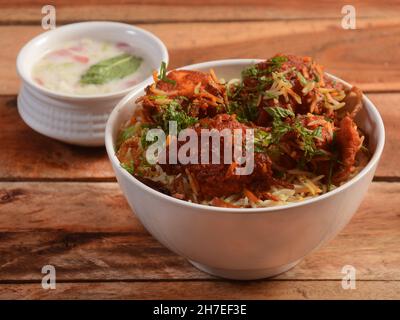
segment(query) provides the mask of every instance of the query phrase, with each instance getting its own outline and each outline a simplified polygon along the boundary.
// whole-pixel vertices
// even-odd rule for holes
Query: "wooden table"
[[[190,6],[183,0],[158,1],[154,0],[127,5],[117,1],[103,1],[82,6],[70,1],[56,1],[58,25],[83,20],[118,20],[135,24],[154,33],[162,39],[169,49],[172,68],[201,61],[228,58],[264,58],[280,52],[314,56],[330,72],[362,88],[379,108],[386,126],[387,141],[383,157],[367,196],[351,222],[334,240],[309,256],[293,269],[271,280],[244,282],[227,281],[214,278],[197,270],[182,258],[167,250],[147,233],[129,208],[116,182],[104,149],[75,147],[52,140],[33,131],[23,123],[16,110],[16,96],[20,82],[15,71],[15,58],[22,45],[40,32],[41,5],[31,0],[24,0],[13,6],[2,4],[0,10],[0,248],[0,298],[69,298],[163,298],[240,298],[247,299],[400,298],[400,35],[400,5],[398,1],[352,1],[357,11],[357,30],[343,30],[341,26],[341,0],[324,5],[309,0],[301,4],[297,1],[259,1],[197,0]],[[57,267],[57,290],[43,290],[41,286],[41,268],[48,263]],[[356,290],[344,290],[341,285],[342,267],[348,264],[356,267]]]

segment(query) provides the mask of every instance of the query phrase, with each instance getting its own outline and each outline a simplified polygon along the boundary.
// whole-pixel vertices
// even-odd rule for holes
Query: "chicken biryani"
[[[355,121],[355,117],[362,107],[362,91],[356,87],[348,88],[325,74],[322,67],[309,57],[278,54],[271,58],[248,67],[241,72],[241,77],[237,79],[220,79],[213,70],[206,72],[186,70],[174,70],[167,73],[164,63],[159,72],[153,72],[154,82],[145,89],[145,94],[136,101],[137,106],[132,116],[120,130],[116,144],[116,153],[122,167],[139,180],[154,189],[176,198],[196,203],[221,207],[244,208],[265,207],[301,201],[329,192],[355,176],[369,161],[370,156],[367,146],[367,138]],[[227,163],[223,160],[228,154],[221,149],[219,155],[221,161],[209,163],[161,160],[149,161],[146,152],[153,142],[148,140],[148,132],[155,128],[163,130],[167,136],[162,148],[168,149],[176,137],[176,132],[171,133],[170,121],[176,122],[177,133],[190,128],[199,136],[203,129],[229,130],[230,133],[252,129],[253,135],[254,168],[250,174],[242,175],[235,174],[237,167],[241,165],[234,161]],[[183,143],[177,142],[176,149],[183,148]],[[195,158],[203,152],[199,150]]]

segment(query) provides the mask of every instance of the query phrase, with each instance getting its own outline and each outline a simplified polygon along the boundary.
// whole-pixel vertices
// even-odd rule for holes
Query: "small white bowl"
[[[355,177],[335,190],[311,199],[281,206],[265,208],[219,208],[186,202],[163,194],[143,184],[122,168],[115,154],[115,141],[120,127],[132,114],[136,106],[134,101],[144,93],[142,85],[124,98],[111,113],[106,128],[106,149],[120,186],[131,207],[149,232],[164,245],[176,253],[186,258],[199,269],[214,275],[232,279],[256,279],[274,276],[293,267],[308,254],[335,236],[349,221],[359,206],[370,184],[383,149],[385,137],[384,127],[381,117],[373,104],[367,97],[363,96],[364,107],[357,117],[356,121],[369,137],[369,148],[373,154],[367,166]],[[239,59],[214,61],[188,66],[183,69],[207,71],[212,67],[220,78],[228,79],[240,77],[241,70],[259,60]],[[334,78],[348,86],[344,81]]]
[[[114,22],[98,22],[86,22],[70,24],[41,34],[30,41],[21,49],[17,58],[17,70],[22,82],[22,84],[18,98],[18,109],[22,118],[32,129],[52,138],[73,144],[88,146],[99,146],[104,144],[104,137],[105,125],[110,112],[121,98],[140,84],[131,87],[121,91],[106,94],[86,95],[79,95],[65,94],[49,90],[35,83],[30,75],[34,65],[44,54],[68,41],[83,38],[89,38],[113,42],[124,42],[132,45],[148,62],[152,69],[158,69],[163,60],[168,64],[169,59],[167,49],[160,39],[149,32],[137,27],[126,24]]]

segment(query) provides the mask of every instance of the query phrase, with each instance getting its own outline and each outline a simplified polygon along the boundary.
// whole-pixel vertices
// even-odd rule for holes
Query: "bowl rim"
[[[152,41],[161,49],[161,61],[165,61],[168,66],[169,60],[169,55],[166,45],[154,34],[146,30],[136,26],[121,22],[105,21],[86,21],[63,25],[55,29],[44,32],[41,33],[30,40],[21,48],[17,56],[16,63],[17,72],[22,81],[26,84],[30,86],[35,90],[47,96],[60,99],[77,100],[106,99],[121,97],[133,90],[152,77],[152,75],[150,75],[141,82],[123,90],[108,93],[84,95],[57,92],[57,91],[50,90],[35,83],[27,73],[22,71],[23,70],[24,62],[23,56],[27,54],[35,44],[49,37],[55,37],[62,32],[64,33],[78,30],[82,28],[97,26],[112,28],[117,27],[123,27],[132,30],[141,35],[147,38],[147,41]],[[75,37],[79,38],[79,30]]]
[[[331,197],[348,189],[372,170],[372,169],[378,162],[382,154],[385,141],[385,133],[383,121],[377,109],[370,99],[363,94],[362,99],[364,104],[367,104],[368,112],[377,123],[378,139],[375,150],[368,164],[355,176],[337,188],[324,194],[308,199],[302,201],[268,207],[252,208],[228,208],[218,207],[195,203],[175,198],[164,194],[148,186],[141,182],[122,168],[114,150],[114,142],[112,138],[112,131],[116,119],[120,110],[124,108],[128,103],[148,85],[152,81],[146,81],[121,100],[113,110],[110,115],[106,124],[105,141],[106,150],[115,170],[127,178],[132,183],[133,183],[143,190],[149,192],[156,197],[160,197],[171,203],[176,205],[208,212],[216,212],[230,214],[238,214],[243,213],[247,214],[266,213],[290,209],[308,205]],[[251,64],[256,62],[263,61],[262,59],[225,59],[223,60],[214,60],[185,66],[177,69],[189,69],[194,70],[198,68],[208,68],[233,65]],[[333,75],[326,73],[329,76],[341,82],[346,86],[351,87],[349,83]]]

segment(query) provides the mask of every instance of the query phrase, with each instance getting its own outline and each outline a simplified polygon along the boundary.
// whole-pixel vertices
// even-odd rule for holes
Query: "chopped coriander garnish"
[[[123,129],[119,134],[117,141],[117,148],[125,141],[132,137],[135,133],[137,128],[134,124]]]
[[[322,127],[320,126],[318,127],[314,130],[312,134],[313,136],[318,138],[322,138]]]
[[[132,126],[130,126],[124,129],[123,130],[121,133],[121,140],[124,141],[128,139],[134,135],[136,128],[134,125]]]
[[[227,110],[229,114],[235,114],[238,121],[243,122],[253,121],[257,118],[258,114],[258,108],[257,103],[258,97],[256,98],[253,94],[249,94],[249,101],[230,101],[228,105],[228,110]]]
[[[271,133],[263,130],[257,129],[254,132],[254,148],[255,152],[265,152],[266,150],[270,145],[272,141],[272,137]]]
[[[314,156],[323,154],[323,151],[320,150],[316,147],[314,139],[316,137],[321,137],[322,135],[322,129],[323,128],[319,127],[314,130],[311,130],[306,128],[302,125],[300,121],[296,120],[298,121],[295,121],[294,126],[299,136],[303,143],[302,148],[304,151],[304,156],[306,160],[310,160]]]
[[[284,56],[277,56],[275,57],[274,57],[269,60],[274,68],[276,68],[276,69],[281,67],[282,63],[286,62],[287,60],[288,62],[288,58]]]
[[[232,93],[231,88],[227,88],[227,92],[228,98],[233,99],[235,99],[240,93],[243,88],[243,84],[242,82],[238,82],[240,83],[230,85],[234,87],[234,89]]]
[[[158,77],[158,79],[167,83],[172,83],[170,84],[176,85],[176,81],[168,78],[166,72],[167,72],[166,63],[163,61],[162,61]]]
[[[147,135],[149,130],[148,126],[147,128],[143,128],[142,132],[141,133],[141,139],[140,141],[142,149],[145,149],[149,146],[155,142],[156,138],[156,136],[151,136],[149,140],[148,139]]]
[[[262,81],[270,81],[270,78],[266,76],[269,76],[274,71],[280,68],[284,62],[288,61],[288,58],[284,56],[277,56],[268,60],[268,61],[270,65],[269,67],[264,69],[260,69],[258,65],[253,65],[247,68],[242,71],[242,78],[257,78],[257,80]]]
[[[253,65],[247,68],[242,71],[242,78],[253,77],[257,77],[259,70],[257,66],[255,65]]]
[[[281,139],[284,135],[292,130],[291,126],[290,124],[283,121],[283,119],[290,116],[290,117],[294,117],[294,113],[290,110],[279,107],[272,107],[264,109],[272,116],[273,120],[272,133],[272,142],[275,143],[279,143]]]
[[[134,161],[132,160],[128,163],[130,164],[122,163],[121,164],[122,168],[123,168],[131,174],[134,174]]]
[[[164,110],[162,117],[162,126],[166,133],[169,129],[169,121],[177,121],[177,128],[178,132],[196,123],[198,120],[197,118],[189,116],[182,108],[179,102],[175,100],[166,105],[162,106]]]
[[[280,107],[270,107],[265,109],[273,118],[274,120],[288,117],[293,117],[295,116],[293,112],[291,110]]]
[[[294,131],[298,136],[301,141],[302,150],[304,151],[304,156],[303,163],[315,156],[323,154],[323,151],[318,149],[315,144],[314,138],[322,138],[322,128],[318,127],[314,130],[307,129],[297,118],[291,123],[285,122],[282,120],[288,117],[295,118],[293,111],[279,107],[270,107],[265,110],[273,117],[273,124],[272,137],[273,143],[279,143],[281,139],[286,133]]]

